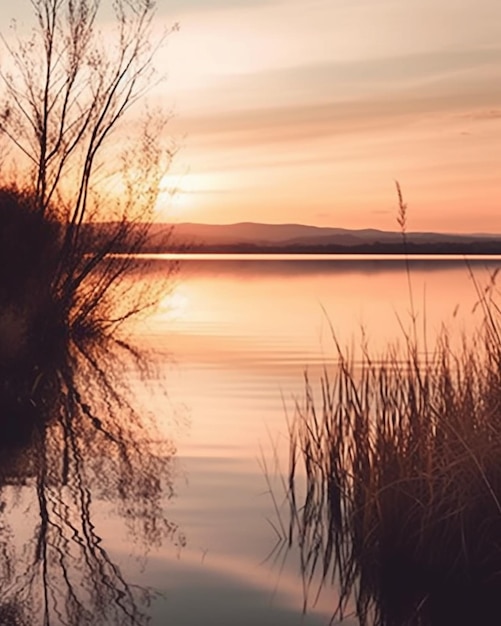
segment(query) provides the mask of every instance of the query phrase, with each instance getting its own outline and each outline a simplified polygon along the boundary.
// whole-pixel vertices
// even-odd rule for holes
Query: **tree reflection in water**
[[[27,374],[27,360],[20,367],[0,367],[2,436],[0,454],[0,576],[2,592],[0,621],[4,626],[48,624],[143,624],[149,622],[144,608],[151,595],[149,591],[131,586],[105,549],[93,520],[94,504],[97,499],[114,504],[134,538],[143,542],[143,549],[157,545],[167,537],[182,545],[185,540],[176,526],[167,520],[163,507],[165,499],[173,495],[172,476],[173,444],[155,437],[153,422],[148,423],[136,408],[126,383],[133,375],[145,378],[150,374],[145,360],[124,343],[111,340],[79,347],[75,342],[62,360],[34,376]],[[25,546],[20,546],[20,537],[26,535]],[[30,514],[21,516],[20,511],[26,509]],[[29,529],[28,518],[34,522]]]

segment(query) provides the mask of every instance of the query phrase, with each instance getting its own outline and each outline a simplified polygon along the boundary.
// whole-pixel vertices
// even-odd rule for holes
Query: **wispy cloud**
[[[265,6],[280,3],[280,0],[159,0],[157,3],[159,13],[163,15],[170,15],[173,13],[190,13],[194,12],[201,13],[211,12],[225,10],[238,10],[246,7]]]
[[[501,119],[501,109],[491,109],[487,110],[483,110],[473,111],[462,115],[462,118],[477,121],[483,121],[496,120]]]
[[[438,115],[442,123],[461,117],[466,119],[489,120],[501,118],[501,110],[487,108],[494,100],[490,83],[479,83],[473,76],[473,80],[455,84],[438,85],[434,92],[427,93],[417,89],[408,89],[352,99],[346,94],[346,100],[316,104],[285,105],[217,113],[206,115],[181,117],[175,122],[200,142],[213,142],[216,147],[239,145],[255,146],[261,144],[297,142],[308,139],[342,136],[355,133],[363,133],[397,127],[415,120],[435,122]]]
[[[499,107],[501,78],[501,45],[499,39],[501,3],[497,0],[458,3],[454,0],[409,0],[403,3],[392,0],[276,0],[252,2],[248,0],[174,0],[176,7],[187,9],[186,24],[181,23],[180,44],[172,47],[173,80],[170,85],[176,94],[178,116],[172,127],[187,136],[185,158],[198,170],[233,190],[225,206],[235,205],[235,211],[261,210],[264,198],[272,205],[300,211],[302,206],[313,208],[315,220],[327,219],[330,205],[339,207],[350,221],[355,206],[367,216],[386,218],[392,179],[404,176],[423,220],[436,216],[440,204],[444,221],[452,206],[460,207],[461,220],[467,217],[469,202],[491,208],[498,157],[492,147],[501,137],[493,125],[501,116]],[[204,205],[213,204],[218,212],[224,201],[212,192]]]

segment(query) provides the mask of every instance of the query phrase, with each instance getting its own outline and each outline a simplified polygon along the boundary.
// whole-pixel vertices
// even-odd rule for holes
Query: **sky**
[[[172,34],[156,59],[158,70],[167,77],[148,96],[175,115],[168,127],[180,148],[164,186],[180,188],[173,200],[165,193],[158,207],[159,219],[213,223],[252,221],[360,228],[397,229],[395,179],[400,182],[408,207],[408,229],[456,232],[501,232],[501,2],[495,0],[231,0],[158,0],[155,27],[161,28],[179,22],[180,31]]]
[[[171,127],[183,137],[176,166],[185,174],[176,212],[182,220],[224,223],[243,221],[294,222],[355,228],[372,227],[394,229],[396,210],[395,180],[400,181],[409,209],[409,228],[424,230],[501,232],[501,2],[495,0],[204,0],[160,0],[158,16],[180,22],[180,31],[170,39],[166,52],[166,102],[172,103],[177,117]]]

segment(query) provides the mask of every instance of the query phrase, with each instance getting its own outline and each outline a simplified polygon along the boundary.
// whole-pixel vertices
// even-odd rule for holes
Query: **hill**
[[[161,253],[163,252],[236,253],[372,253],[401,254],[406,252],[420,254],[501,254],[501,234],[464,234],[421,232],[411,232],[406,234],[406,246],[401,232],[372,229],[362,229],[354,230],[332,227],[321,227],[297,224],[266,224],[246,222],[226,225],[219,225],[192,223],[166,224],[152,224],[149,240],[141,251]],[[105,232],[108,224],[100,224],[86,227],[94,232],[93,240],[99,239],[99,231]]]

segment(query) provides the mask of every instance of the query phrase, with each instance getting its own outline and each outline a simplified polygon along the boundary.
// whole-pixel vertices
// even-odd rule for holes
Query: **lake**
[[[409,259],[382,257],[235,257],[193,255],[183,257],[175,280],[164,283],[173,259],[167,256],[149,257],[140,278],[142,287],[160,295],[159,307],[131,327],[132,339],[139,348],[151,353],[155,366],[153,379],[146,383],[133,376],[124,382],[138,396],[144,411],[153,415],[162,434],[173,441],[177,450],[172,477],[173,495],[161,503],[168,519],[179,528],[181,540],[151,546],[146,557],[110,503],[98,497],[94,503],[95,523],[111,558],[121,569],[127,582],[152,588],[155,592],[149,610],[153,625],[195,626],[201,624],[260,626],[326,625],[335,605],[335,588],[322,591],[315,604],[310,600],[306,617],[302,613],[305,592],[297,554],[285,551],[277,506],[284,517],[282,477],[287,475],[288,452],[287,421],[303,398],[305,371],[315,387],[323,368],[337,361],[334,337],[355,356],[363,343],[377,355],[390,342],[403,341],[403,332],[410,332],[413,309],[416,329],[424,350],[424,334],[430,347],[444,324],[458,337],[478,324],[477,296],[471,272],[483,286],[501,262],[501,258],[464,260],[457,258]]]
[[[193,625],[202,623],[256,625],[327,624],[334,601],[334,590],[323,594],[305,618],[301,615],[303,591],[296,555],[273,554],[278,538],[272,525],[279,525],[262,466],[265,462],[276,493],[280,495],[279,473],[287,473],[287,413],[293,412],[295,400],[301,402],[305,370],[313,382],[336,355],[332,333],[355,353],[362,337],[376,353],[388,343],[402,338],[402,327],[410,328],[409,276],[404,259],[346,257],[338,259],[202,257],[198,255],[183,260],[173,289],[162,297],[158,310],[136,328],[138,342],[157,350],[168,391],[170,417],[168,431],[174,430],[178,468],[175,499],[169,502],[169,514],[186,534],[187,545],[178,551],[168,545],[151,554],[139,579],[166,594],[152,606],[153,624]],[[477,298],[474,285],[464,260],[451,258],[409,261],[410,280],[419,333],[426,331],[430,343],[444,324],[460,332],[477,323],[473,311]],[[501,263],[501,259],[473,260],[469,265],[482,285]],[[159,281],[167,259],[157,258],[143,280]]]

